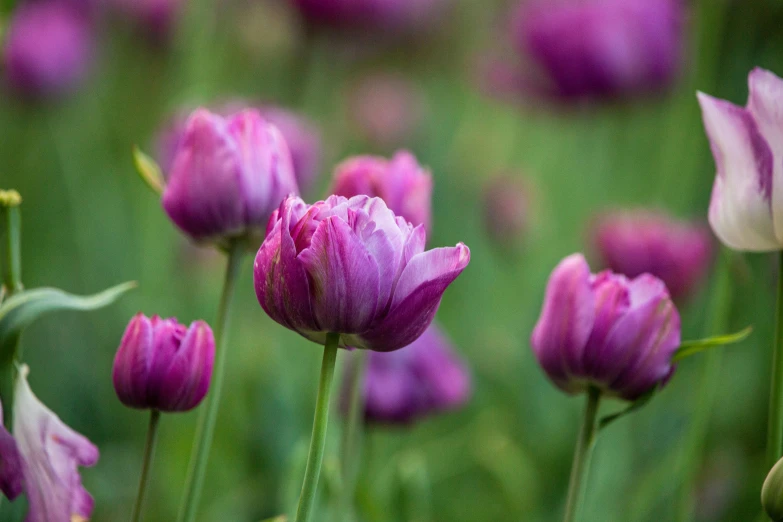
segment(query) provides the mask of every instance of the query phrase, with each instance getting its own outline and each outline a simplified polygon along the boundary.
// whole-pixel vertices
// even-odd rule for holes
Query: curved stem
[[[241,241],[236,241],[229,251],[224,285],[214,330],[217,342],[212,384],[199,417],[196,438],[194,444],[185,488],[185,492],[178,517],[178,522],[193,522],[197,512],[213,438],[225,375],[226,358],[230,307],[235,288],[236,281],[244,254],[244,246]]]
[[[600,390],[591,386],[588,390],[583,422],[575,450],[571,473],[565,513],[563,522],[575,522],[582,502],[582,492],[585,486],[585,476],[588,470],[596,431],[596,424],[598,409],[600,401]]]
[[[361,452],[361,432],[363,425],[364,401],[364,383],[369,357],[367,350],[358,350],[355,354],[355,366],[352,373],[347,421],[343,431],[342,444],[342,466],[343,490],[339,507],[340,511],[338,520],[343,520],[350,511],[352,506],[355,493],[357,474],[357,465]]]
[[[310,446],[303,484],[297,509],[295,522],[308,522],[315,503],[318,482],[325,449],[326,438],[331,390],[339,341],[339,333],[329,333],[326,338],[316,404],[316,408]]]
[[[151,410],[150,419],[145,446],[143,463],[138,492],[131,517],[131,522],[139,522],[142,518],[142,511],[148,484],[148,479],[155,450],[160,416],[160,411],[156,410]]]
[[[772,369],[769,406],[766,469],[771,469],[781,456],[781,446],[783,442],[783,252],[779,252],[779,268],[775,338],[773,349]]]

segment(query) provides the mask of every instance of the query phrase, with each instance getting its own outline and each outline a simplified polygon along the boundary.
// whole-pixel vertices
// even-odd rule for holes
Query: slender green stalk
[[[331,390],[339,341],[339,333],[329,333],[326,338],[315,411],[314,421],[309,452],[306,466],[305,475],[296,514],[295,522],[306,522],[310,520],[316,497],[317,487],[325,450],[326,438]]]
[[[147,434],[142,468],[138,492],[131,517],[131,522],[140,522],[142,519],[142,511],[148,485],[148,480],[157,441],[158,428],[161,412],[157,410],[152,410],[150,414],[150,419]]]
[[[778,292],[777,297],[776,327],[773,353],[769,408],[766,465],[766,469],[771,469],[781,456],[781,446],[783,442],[783,252],[779,252]]]
[[[588,390],[582,426],[575,450],[564,517],[563,522],[576,522],[582,502],[582,492],[584,491],[586,482],[585,477],[588,471],[596,430],[596,422],[600,399],[600,390],[591,386]]]
[[[178,522],[194,522],[203,486],[209,455],[211,449],[225,375],[227,345],[231,304],[245,248],[241,241],[237,241],[231,246],[228,256],[226,273],[214,331],[217,342],[212,384],[204,406],[201,411],[198,421],[197,433],[192,452],[188,474],[186,481],[185,491],[178,518]]]
[[[21,215],[20,210],[21,198],[17,191],[0,191],[0,205],[3,211],[5,230],[3,247],[5,256],[3,268],[3,282],[8,296],[22,290],[21,273]]]
[[[704,444],[715,399],[716,392],[719,387],[720,371],[724,350],[717,349],[707,351],[696,398],[692,411],[693,420],[686,436],[681,463],[683,467],[683,477],[681,485],[677,520],[684,522],[692,521],[694,487],[702,461]],[[719,258],[714,277],[715,282],[711,292],[710,305],[706,327],[705,337],[726,331],[731,305],[731,284],[728,252],[724,252]]]
[[[357,466],[361,453],[361,433],[363,426],[364,394],[364,384],[369,355],[366,350],[358,350],[354,355],[356,363],[351,376],[350,398],[347,421],[343,431],[342,444],[342,467],[343,491],[338,515],[346,518],[350,518],[347,514],[351,512],[354,498],[358,471]],[[339,516],[338,520],[343,520]]]

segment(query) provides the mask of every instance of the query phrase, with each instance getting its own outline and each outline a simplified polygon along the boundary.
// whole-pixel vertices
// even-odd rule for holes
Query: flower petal
[[[769,145],[760,132],[753,118],[749,112],[728,102],[699,93],[698,97],[702,110],[704,124],[711,146],[717,169],[709,212],[709,221],[715,233],[726,245],[737,250],[760,251],[778,250],[782,247],[775,235],[771,205],[773,185],[773,157]]]
[[[147,386],[148,378],[154,355],[153,344],[153,329],[151,321],[140,312],[131,321],[127,327],[116,355],[113,367],[113,379],[114,387],[121,402],[130,407],[143,409],[149,407]]]
[[[177,353],[171,360],[165,376],[159,386],[159,396],[157,402],[161,411],[187,411],[197,406],[207,394],[210,385],[215,353],[215,341],[211,328],[203,321],[196,321],[190,325]]]
[[[569,378],[574,372],[583,373],[583,352],[595,323],[595,297],[590,285],[590,269],[582,254],[573,254],[560,262],[550,276],[541,314],[531,336],[531,345],[540,364],[551,379],[563,390],[573,393],[580,390],[569,382]]]
[[[314,234],[309,247],[301,252],[297,258],[307,273],[309,279],[314,313],[321,330],[325,331],[351,334],[365,331],[373,321],[379,305],[379,265],[350,227],[347,222],[335,215],[321,222]]]
[[[2,420],[3,416],[2,405],[0,405],[0,490],[11,502],[23,492],[23,469],[22,460],[15,440],[3,425]]]

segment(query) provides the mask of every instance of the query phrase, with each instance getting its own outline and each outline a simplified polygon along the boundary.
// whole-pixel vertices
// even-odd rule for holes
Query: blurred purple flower
[[[131,408],[152,409],[168,412],[187,411],[197,406],[207,394],[211,380],[215,349],[214,336],[209,326],[204,321],[196,321],[187,328],[172,318],[162,319],[158,316],[148,318],[139,312],[130,322],[126,329],[114,361],[113,378],[115,390],[121,402]]]
[[[260,304],[270,317],[282,325],[315,342],[323,344],[327,333],[340,333],[342,345],[385,352],[399,349],[414,342],[431,323],[446,289],[470,262],[470,251],[462,242],[452,248],[441,248],[425,251],[426,232],[422,225],[415,227],[393,213],[380,198],[332,196],[309,207],[298,197],[288,197],[270,220],[267,237],[258,252],[254,267],[255,290]]]
[[[471,377],[465,365],[455,352],[453,346],[437,326],[433,323],[416,341],[404,348],[391,353],[370,352],[364,387],[365,399],[365,417],[368,422],[397,424],[406,423],[444,411],[458,408],[469,400],[471,392]],[[345,379],[343,399],[347,398],[351,379]],[[350,375],[357,369],[353,366],[349,366],[345,375]]]
[[[562,99],[585,98],[612,98],[658,91],[670,86],[681,67],[684,39],[684,8],[681,0],[524,0],[513,17],[513,37],[518,51],[522,52],[536,69],[538,75],[524,74],[524,79],[520,84],[539,94]]]
[[[575,254],[562,260],[550,276],[542,311],[531,337],[531,346],[541,366],[557,387],[570,394],[582,393],[590,386],[600,389],[602,393],[633,401],[658,385],[663,385],[675,370],[670,360],[680,344],[680,318],[663,282],[647,273],[633,279],[607,271],[592,275],[583,255]]]
[[[333,194],[350,198],[359,195],[381,198],[395,214],[404,218],[414,225],[422,225],[431,232],[431,206],[433,182],[431,174],[417,163],[416,157],[406,151],[398,151],[391,160],[374,156],[359,156],[351,158],[338,165],[335,171],[333,184],[329,192]]]
[[[171,167],[162,200],[165,211],[178,227],[197,241],[216,241],[222,244],[233,238],[244,239],[251,245],[255,244],[270,216],[286,195],[298,192],[289,150],[281,133],[253,110],[245,110],[227,118],[199,109],[188,120]]]
[[[4,428],[0,428],[0,484],[8,499],[13,499],[23,491],[27,497],[28,511],[25,522],[71,522],[90,519],[95,502],[82,484],[78,466],[94,466],[99,458],[98,449],[87,439],[66,426],[53,412],[44,406],[32,392],[27,381],[28,367],[23,365],[18,376],[15,387],[13,439]]]
[[[303,17],[313,24],[370,32],[380,30],[395,32],[413,30],[429,25],[443,10],[446,3],[442,0],[290,0],[293,6],[297,8]]]
[[[520,247],[529,224],[529,196],[523,183],[516,179],[509,176],[500,176],[490,180],[485,186],[483,203],[485,228],[489,237],[498,245],[506,249],[514,249]]]
[[[729,248],[744,251],[773,251],[783,249],[783,109],[783,80],[768,71],[756,68],[749,75],[749,100],[744,108],[702,93],[698,94],[706,132],[709,139],[717,170],[709,210],[709,222],[716,236]]]
[[[617,212],[603,215],[598,221],[593,231],[593,240],[605,266],[615,272],[631,278],[648,273],[662,280],[673,298],[678,299],[689,296],[708,271],[713,252],[711,235],[706,226],[677,220],[659,212],[638,211],[634,212]]]
[[[361,79],[351,91],[349,99],[349,116],[362,137],[370,143],[386,148],[402,146],[409,142],[422,123],[425,109],[425,102],[423,94],[416,84],[401,75],[386,73],[374,73]]]
[[[10,21],[3,51],[3,58],[6,80],[13,89],[23,95],[33,97],[55,96],[73,90],[85,77],[93,58],[93,42],[92,27],[85,13],[67,3],[54,0],[45,0],[41,2],[31,2],[20,5]]]
[[[108,0],[119,13],[133,22],[156,42],[167,42],[171,37],[177,21],[180,16],[184,6],[184,0]]]

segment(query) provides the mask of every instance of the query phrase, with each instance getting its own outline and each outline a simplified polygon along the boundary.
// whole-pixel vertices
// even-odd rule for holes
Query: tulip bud
[[[286,195],[298,192],[289,150],[280,132],[253,110],[246,110],[227,118],[199,109],[192,114],[187,123],[172,163],[163,197],[163,207],[174,223],[195,240],[201,242],[216,242],[223,245],[233,239],[242,239],[253,245],[262,236],[268,219]]]
[[[529,84],[541,94],[564,99],[585,98],[611,98],[658,91],[671,85],[680,67],[683,48],[684,9],[680,0],[564,0],[557,2],[546,0],[524,0],[513,17],[513,37],[517,47],[540,71],[540,77],[530,76]]]
[[[359,156],[349,159],[338,165],[335,171],[333,184],[329,192],[333,194],[350,198],[359,195],[382,198],[391,211],[415,225],[422,225],[429,231],[431,227],[432,178],[429,172],[419,165],[415,157],[407,151],[398,151],[391,160],[373,156]]]
[[[30,97],[54,96],[72,90],[86,76],[92,57],[92,37],[90,23],[84,13],[67,3],[54,0],[24,3],[18,8],[11,19],[3,52],[6,80],[15,91]]]
[[[445,291],[470,262],[470,251],[464,244],[425,251],[426,233],[421,225],[415,227],[393,213],[380,198],[331,196],[326,200],[308,206],[298,197],[287,197],[269,223],[268,234],[257,254],[254,266],[254,284],[259,303],[273,320],[315,342],[324,344],[328,333],[339,333],[341,345],[377,351],[393,351],[411,344],[423,333],[432,321]]]
[[[151,319],[139,313],[131,321],[127,327],[114,361],[113,378],[115,390],[121,402],[130,408],[153,409],[168,412],[187,411],[197,406],[205,396],[209,388],[212,372],[215,350],[215,343],[212,331],[204,321],[196,321],[187,328],[172,318],[164,319],[154,315]]]
[[[763,484],[761,494],[761,503],[765,511],[774,522],[779,522],[783,521],[783,458],[772,467]]]
[[[486,185],[484,193],[484,218],[486,231],[490,238],[498,245],[507,250],[515,250],[520,246],[528,227],[529,216],[528,195],[522,183],[515,179],[508,177],[499,177],[492,180]]]
[[[467,402],[471,394],[471,377],[466,367],[448,340],[436,325],[432,324],[418,339],[405,348],[389,353],[370,352],[364,385],[364,415],[367,422],[390,424],[406,424],[433,414],[457,408]],[[351,379],[344,381],[343,406],[347,405]],[[350,366],[346,374],[350,376],[356,368]]]
[[[708,270],[713,253],[711,236],[706,226],[676,220],[662,213],[639,211],[606,214],[599,219],[593,231],[593,241],[605,265],[613,271],[631,278],[648,273],[662,280],[673,298],[678,299],[691,295]]]
[[[585,392],[589,386],[598,388],[603,394],[633,401],[655,387],[664,384],[675,371],[671,359],[680,345],[680,317],[663,282],[651,275],[645,274],[633,279],[607,271],[592,275],[583,255],[574,254],[561,261],[550,276],[541,315],[532,333],[531,344],[539,363],[556,386],[571,394]]]

